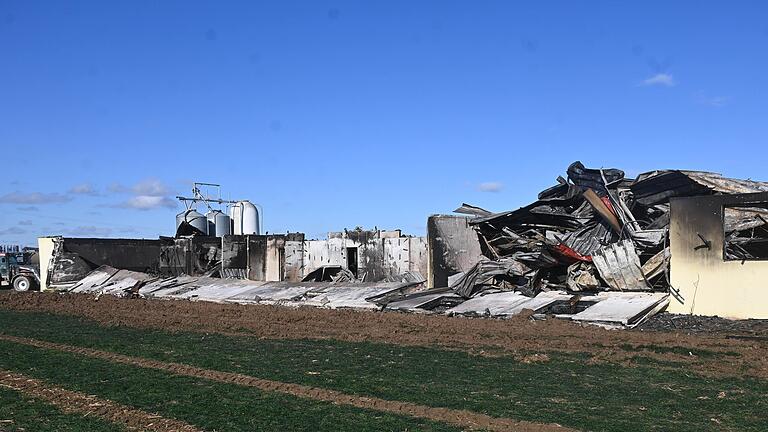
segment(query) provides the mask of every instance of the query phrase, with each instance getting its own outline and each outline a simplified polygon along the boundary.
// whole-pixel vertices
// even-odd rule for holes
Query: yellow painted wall
[[[674,313],[701,315],[715,315],[723,317],[744,319],[749,318],[768,319],[768,261],[724,261],[723,256],[724,239],[723,224],[723,204],[732,205],[729,198],[712,197],[705,199],[681,199],[672,201],[670,229],[671,267],[671,282],[673,289],[680,294],[682,298],[674,296],[667,310]],[[695,249],[703,243],[698,233],[711,242],[711,248],[702,247]]]

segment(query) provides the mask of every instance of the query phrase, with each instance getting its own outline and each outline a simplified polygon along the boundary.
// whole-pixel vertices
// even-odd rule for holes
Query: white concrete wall
[[[47,280],[49,265],[53,254],[55,237],[39,237],[38,240],[40,267],[40,275],[41,283],[40,290],[43,291],[48,289]]]
[[[285,269],[284,264],[281,259],[281,255],[280,251],[285,241],[280,238],[268,238],[267,241],[266,258],[265,256],[266,264],[266,268],[265,281],[279,281],[283,280],[284,271]]]
[[[301,241],[286,241],[285,248],[285,267],[284,278],[288,281],[298,281],[302,279],[304,274],[304,268],[305,242]]]
[[[381,240],[383,244],[384,267],[390,269],[391,274],[401,274],[410,270],[410,254],[409,250],[410,242],[408,238],[386,238]]]
[[[429,275],[429,263],[428,242],[426,237],[411,237],[409,240],[409,267],[411,271],[417,271],[427,279]]]
[[[322,240],[307,240],[303,242],[286,242],[285,274],[286,280],[299,280],[312,271],[322,266],[335,265],[346,267],[347,261],[347,248],[358,248],[358,267],[360,276],[367,271],[372,271],[374,267],[380,267],[386,275],[400,274],[409,271],[419,271],[425,278],[427,274],[428,257],[426,237],[391,237],[389,238],[376,238],[364,243],[360,243],[347,238],[333,238]],[[371,262],[370,256],[379,257],[380,262]]]

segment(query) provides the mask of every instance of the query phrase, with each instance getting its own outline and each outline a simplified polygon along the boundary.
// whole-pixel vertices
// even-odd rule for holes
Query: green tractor
[[[17,291],[26,291],[39,289],[40,285],[40,279],[38,270],[31,266],[19,265],[16,254],[12,253],[0,253],[0,286],[8,286]]]

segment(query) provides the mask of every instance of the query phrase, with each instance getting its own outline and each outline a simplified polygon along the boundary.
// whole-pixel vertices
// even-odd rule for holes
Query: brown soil
[[[554,424],[540,424],[493,417],[469,411],[430,407],[406,402],[393,401],[371,397],[362,397],[325,389],[296,384],[256,378],[246,375],[199,368],[182,364],[151,360],[91,349],[5,335],[0,335],[0,339],[39,348],[61,351],[139,367],[154,369],[179,375],[205,379],[224,383],[258,388],[265,391],[283,393],[305,398],[408,416],[422,418],[455,425],[463,428],[495,431],[542,432],[565,432],[573,430]],[[184,432],[188,429],[177,429]]]
[[[681,331],[664,331],[642,332],[604,329],[593,326],[584,326],[558,319],[535,321],[520,316],[505,320],[464,318],[433,315],[311,308],[290,308],[275,306],[224,304],[170,300],[124,299],[108,296],[94,297],[80,294],[0,292],[0,309],[45,312],[85,317],[103,324],[182,331],[210,332],[228,334],[249,335],[264,338],[303,339],[332,339],[355,342],[370,341],[413,346],[436,346],[467,351],[475,354],[488,355],[509,354],[531,362],[531,355],[555,352],[580,352],[592,354],[593,361],[632,365],[634,357],[641,356],[658,360],[677,362],[687,369],[707,375],[768,377],[768,340],[749,338],[733,338],[731,334],[686,334]],[[712,356],[696,356],[697,350],[705,350],[718,355]]]
[[[63,412],[96,417],[125,426],[130,430],[134,430],[158,432],[197,432],[201,430],[186,423],[166,418],[140,410],[135,409],[110,401],[48,385],[41,381],[16,373],[0,369],[0,385],[13,389],[33,398],[52,404]]]

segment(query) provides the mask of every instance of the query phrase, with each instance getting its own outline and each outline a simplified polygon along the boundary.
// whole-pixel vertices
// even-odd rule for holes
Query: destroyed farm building
[[[670,170],[651,171],[629,180],[620,169],[591,169],[575,161],[555,185],[539,193],[536,201],[516,210],[494,213],[465,203],[451,215],[432,215],[427,222],[427,237],[410,237],[398,231],[356,230],[332,233],[324,240],[306,240],[302,234],[205,236],[198,232],[181,232],[175,237],[155,240],[40,238],[42,288],[115,295],[300,306],[370,308],[412,312],[478,316],[507,317],[529,309],[538,317],[549,316],[616,327],[633,326],[660,310],[689,314],[716,315],[735,318],[768,318],[768,183],[733,179],[709,172]]]

